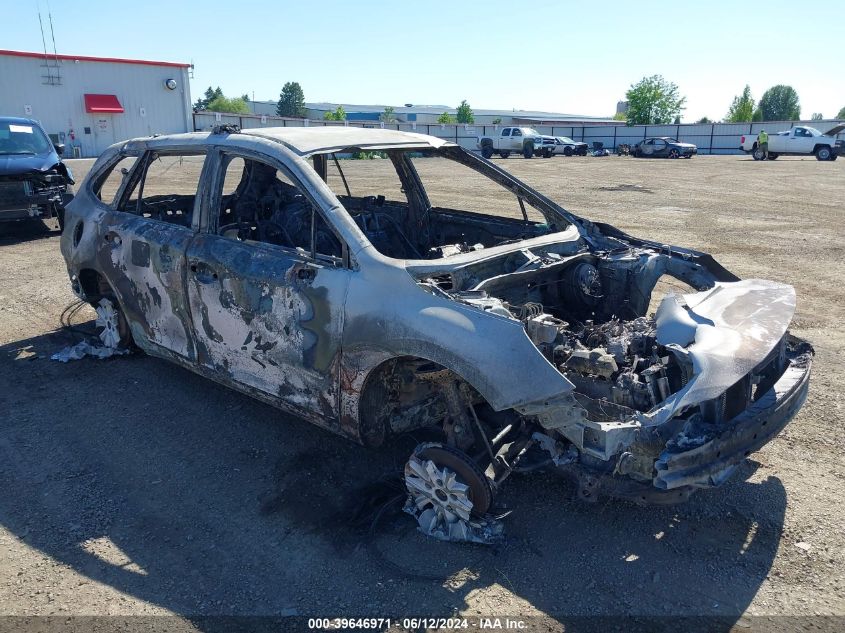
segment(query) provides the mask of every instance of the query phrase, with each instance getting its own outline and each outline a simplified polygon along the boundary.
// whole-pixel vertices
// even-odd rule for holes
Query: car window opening
[[[315,170],[321,175],[367,238],[381,254],[398,259],[436,259],[519,241],[561,230],[568,223],[561,217],[547,218],[537,207],[537,202],[512,183],[504,183],[443,151],[391,149],[385,151],[367,152],[357,148],[346,149],[314,157]]]
[[[342,244],[320,214],[316,213],[310,199],[282,172],[272,165],[238,156],[227,156],[220,200],[215,216],[217,234],[241,241],[259,242],[296,250],[315,258],[323,256],[338,260],[343,256]]]

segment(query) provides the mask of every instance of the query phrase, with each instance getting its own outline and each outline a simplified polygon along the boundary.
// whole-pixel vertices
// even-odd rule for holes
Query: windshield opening
[[[0,154],[9,155],[35,155],[48,153],[52,148],[52,144],[38,126],[27,123],[15,123],[7,121],[0,121]]]
[[[550,211],[532,191],[521,191],[514,182],[502,182],[509,177],[484,172],[491,169],[485,162],[455,148],[422,151],[416,150],[392,149],[376,152],[364,152],[351,148],[326,155],[326,182],[354,221],[377,250],[385,256],[401,259],[437,259],[520,241],[560,231],[568,225],[565,216]]]

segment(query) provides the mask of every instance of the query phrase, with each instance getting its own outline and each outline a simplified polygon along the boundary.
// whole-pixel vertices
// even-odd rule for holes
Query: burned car
[[[697,148],[694,144],[682,142],[670,137],[656,137],[654,138],[648,138],[634,145],[631,151],[631,155],[635,157],[657,157],[675,159],[683,157],[688,159],[697,154]]]
[[[12,117],[0,117],[0,222],[56,218],[62,227],[64,206],[73,198],[71,186],[74,182],[71,171],[61,160],[60,156],[64,148],[61,144],[54,145],[38,123],[31,119]]]
[[[590,222],[568,211],[487,160],[443,139],[397,131],[342,127],[214,131],[138,139],[113,146],[99,158],[69,208],[61,245],[74,292],[96,308],[102,343],[115,347],[138,347],[372,448],[408,431],[423,440],[406,463],[407,507],[427,534],[449,539],[486,540],[495,491],[510,474],[548,467],[575,477],[580,498],[608,495],[643,502],[676,502],[695,490],[723,484],[739,463],[774,437],[797,412],[807,395],[813,348],[787,332],[796,305],[793,287],[764,280],[740,280],[706,254],[632,237],[609,225]],[[687,284],[689,293],[667,295],[650,314],[655,284],[668,278]],[[346,155],[382,151],[389,161],[342,160]]]

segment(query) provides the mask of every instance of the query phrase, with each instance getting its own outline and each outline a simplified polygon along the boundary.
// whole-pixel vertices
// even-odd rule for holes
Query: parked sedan
[[[569,156],[575,155],[586,156],[588,151],[588,145],[584,142],[577,142],[568,137],[554,137],[555,143],[554,153]]]
[[[638,157],[682,158],[690,158],[697,153],[697,147],[693,144],[681,142],[671,137],[655,137],[645,139],[635,145],[631,152],[633,156]]]
[[[575,477],[582,500],[610,495],[640,502],[678,502],[695,490],[721,485],[747,456],[777,436],[806,399],[813,349],[787,331],[795,309],[795,289],[780,282],[741,280],[704,253],[629,236],[611,225],[587,221],[558,205],[495,164],[444,139],[399,131],[343,127],[234,129],[144,138],[116,144],[101,154],[67,211],[61,246],[73,292],[97,309],[102,344],[123,349],[135,346],[374,449],[397,436],[426,438],[411,454],[405,467],[406,507],[424,533],[443,539],[487,542],[493,536],[494,492],[513,473],[550,468]],[[361,167],[336,156],[376,150],[388,155],[393,183],[362,177]],[[651,293],[664,274],[690,285],[690,293],[665,296],[651,315]]]

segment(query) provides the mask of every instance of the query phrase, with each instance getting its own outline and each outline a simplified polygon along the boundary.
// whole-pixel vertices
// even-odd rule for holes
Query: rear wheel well
[[[91,303],[95,303],[101,298],[105,296],[113,296],[113,292],[109,284],[103,276],[95,270],[91,269],[81,269],[77,275],[81,292],[87,302]]]

